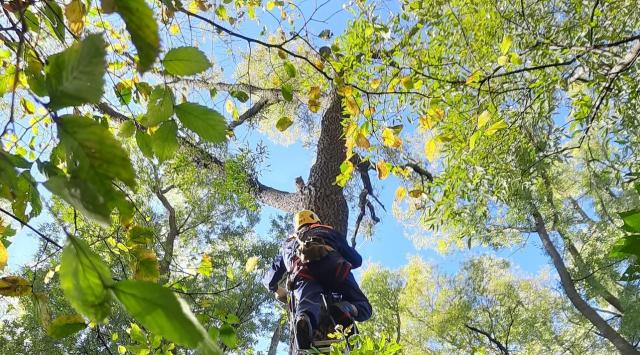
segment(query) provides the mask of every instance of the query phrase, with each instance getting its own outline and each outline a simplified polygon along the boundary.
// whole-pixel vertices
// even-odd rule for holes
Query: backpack
[[[324,228],[323,233],[334,231],[330,226],[315,224],[310,226],[304,227],[294,235],[297,242],[296,257],[294,263],[296,266],[296,271],[294,277],[298,276],[309,279],[314,279],[326,286],[343,282],[346,278],[351,270],[352,266],[341,254],[332,247],[328,245],[316,228]]]

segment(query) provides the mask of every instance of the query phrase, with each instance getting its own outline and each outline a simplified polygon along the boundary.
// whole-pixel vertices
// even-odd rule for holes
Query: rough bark
[[[633,346],[610,326],[579,294],[562,258],[552,241],[548,233],[542,216],[534,205],[531,205],[532,216],[535,222],[536,230],[545,250],[551,258],[555,268],[559,275],[561,284],[567,296],[576,309],[596,327],[602,336],[611,342],[621,354],[640,354]]]
[[[346,235],[348,224],[348,206],[341,187],[335,184],[335,177],[340,174],[340,165],[346,158],[346,149],[341,122],[343,118],[341,100],[337,93],[333,92],[330,99],[330,104],[323,116],[321,123],[321,131],[317,146],[316,160],[311,169],[308,181],[310,195],[306,207],[316,212],[323,223],[331,225],[338,231]]]

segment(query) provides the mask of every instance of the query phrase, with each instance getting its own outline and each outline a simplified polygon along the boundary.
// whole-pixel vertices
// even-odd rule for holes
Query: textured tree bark
[[[317,146],[316,160],[310,171],[308,182],[310,194],[306,207],[317,213],[323,223],[331,225],[338,231],[346,235],[349,215],[348,206],[342,188],[335,183],[336,176],[340,174],[340,165],[346,158],[346,149],[341,122],[343,118],[341,100],[340,96],[334,91],[330,98],[331,102],[324,114],[321,123],[321,131]]]
[[[621,354],[640,354],[633,346],[610,326],[579,294],[561,256],[552,241],[548,233],[542,216],[534,205],[531,205],[532,213],[538,235],[546,251],[551,258],[560,278],[561,284],[567,296],[577,310],[595,326],[601,334],[613,344]]]

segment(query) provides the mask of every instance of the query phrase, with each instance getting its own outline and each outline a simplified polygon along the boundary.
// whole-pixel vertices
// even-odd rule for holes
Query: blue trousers
[[[302,279],[296,280],[294,284],[294,297],[296,312],[296,316],[304,313],[309,316],[313,328],[315,328],[320,318],[320,313],[323,305],[322,292],[329,293],[335,292],[342,295],[342,299],[352,304],[357,308],[358,313],[354,320],[362,322],[368,320],[372,314],[372,308],[368,300],[359,287],[352,273],[349,273],[344,282],[326,287],[312,280]]]

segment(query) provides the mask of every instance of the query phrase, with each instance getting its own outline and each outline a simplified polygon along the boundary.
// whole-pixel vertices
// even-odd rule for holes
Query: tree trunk
[[[280,342],[281,333],[282,329],[282,324],[279,322],[276,326],[272,335],[270,344],[267,355],[276,355],[279,342]]]
[[[559,252],[554,245],[548,233],[542,216],[534,205],[532,205],[532,216],[535,222],[537,233],[546,251],[551,258],[560,278],[561,284],[567,296],[577,310],[595,326],[601,334],[613,344],[621,354],[640,354],[633,346],[610,326],[584,299],[580,296]]]
[[[331,102],[323,116],[321,123],[321,131],[317,146],[316,160],[311,169],[308,181],[310,195],[306,207],[317,213],[323,223],[333,226],[336,230],[346,235],[348,226],[348,206],[341,187],[335,183],[336,176],[340,174],[340,165],[346,158],[346,149],[341,122],[343,118],[341,100],[340,96],[334,91],[331,96]]]

